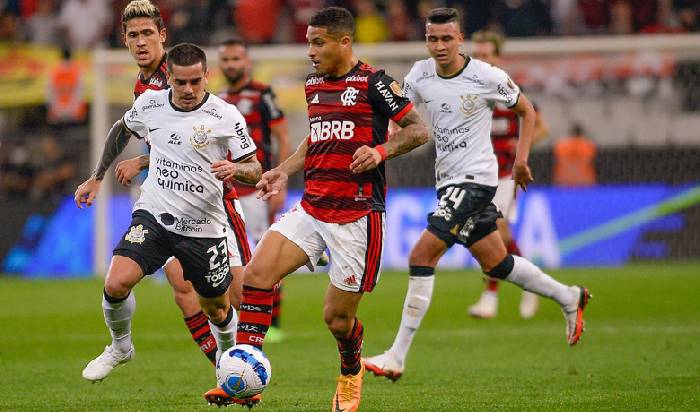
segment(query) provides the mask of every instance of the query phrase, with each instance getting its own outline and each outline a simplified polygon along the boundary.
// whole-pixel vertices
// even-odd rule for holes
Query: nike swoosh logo
[[[156,128],[150,129],[150,128],[148,129],[150,133],[151,132],[161,129],[160,128]]]
[[[433,101],[435,99],[431,100],[425,100],[426,105],[427,104]]]

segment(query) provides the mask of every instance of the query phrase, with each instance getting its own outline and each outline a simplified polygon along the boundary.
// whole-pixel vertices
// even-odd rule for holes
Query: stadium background
[[[498,318],[487,322],[468,318],[466,309],[482,291],[481,276],[466,252],[456,248],[440,262],[432,306],[415,340],[404,377],[397,384],[365,378],[362,411],[410,410],[541,411],[697,410],[699,388],[700,233],[700,1],[691,0],[473,0],[466,1],[160,0],[169,30],[168,47],[185,40],[207,45],[213,73],[212,92],[223,85],[215,63],[215,44],[236,30],[250,40],[256,78],[272,84],[290,121],[290,135],[296,143],[307,131],[302,82],[309,68],[303,43],[306,20],[315,9],[331,4],[349,6],[358,17],[357,55],[401,79],[415,59],[425,58],[421,19],[431,7],[447,5],[462,8],[466,34],[485,27],[506,33],[505,68],[537,104],[550,126],[550,137],[535,147],[530,160],[537,184],[521,197],[517,232],[523,252],[565,283],[587,285],[596,296],[587,312],[588,330],[577,348],[565,347],[561,314],[556,306],[544,301],[536,318],[525,321],[517,317],[518,290],[503,286]],[[100,152],[107,128],[130,105],[136,68],[120,42],[119,14],[127,0],[0,0],[0,366],[0,410],[102,410],[109,411],[205,409],[201,394],[214,383],[210,367],[189,339],[167,283],[148,278],[136,288],[138,307],[134,320],[134,341],[140,356],[100,385],[87,385],[78,372],[109,339],[99,307],[102,278],[111,248],[128,224],[133,192],[107,181],[97,207],[79,212],[70,199],[76,186],[88,176]],[[266,344],[274,375],[260,411],[326,411],[337,371],[337,353],[320,315],[327,278],[322,275],[292,276],[286,283],[282,322],[287,338],[282,345]],[[433,143],[387,164],[390,184],[384,270],[378,289],[364,299],[359,314],[367,328],[363,354],[376,355],[392,343],[406,288],[406,256],[433,205]],[[595,185],[569,188],[554,183],[554,147],[577,123],[597,146]],[[47,89],[66,45],[71,46],[89,108],[85,118],[65,123],[49,120]],[[59,26],[84,27],[72,41]],[[131,142],[124,157],[145,150],[140,142]],[[298,197],[301,180],[291,182]]]
[[[550,127],[549,137],[534,148],[531,163],[537,185],[520,199],[516,233],[525,255],[549,267],[620,265],[634,261],[689,259],[700,257],[700,212],[698,188],[700,177],[700,36],[688,32],[697,30],[698,2],[676,1],[594,2],[587,1],[457,2],[372,2],[361,0],[335,3],[348,6],[358,15],[357,55],[400,79],[426,51],[420,41],[422,15],[434,5],[453,5],[462,8],[466,35],[480,28],[493,28],[509,34],[503,67],[536,103]],[[120,47],[118,16],[125,1],[88,0],[78,12],[71,7],[83,0],[58,2],[24,1],[6,2],[3,14],[5,43],[0,46],[0,129],[3,133],[0,147],[2,223],[6,234],[0,241],[1,271],[34,276],[85,276],[104,270],[112,244],[128,225],[130,201],[126,190],[107,181],[103,204],[96,215],[77,211],[65,197],[90,171],[101,148],[104,131],[129,106],[135,70],[126,50]],[[224,84],[216,66],[215,43],[236,30],[251,41],[256,78],[271,84],[288,116],[293,145],[307,132],[302,80],[309,69],[302,40],[304,18],[324,1],[274,1],[160,2],[169,28],[168,45],[185,39],[208,45],[213,75],[209,90],[216,91]],[[384,267],[403,269],[409,250],[434,202],[433,144],[389,163],[389,213]],[[595,186],[578,188],[553,185],[554,144],[578,124],[597,147]],[[47,116],[51,73],[61,64],[61,47],[73,47],[73,60],[80,70],[84,97],[92,109],[85,119],[65,123],[53,121]],[[70,35],[70,26],[62,26],[72,13],[85,14],[100,30]],[[473,265],[466,252],[455,248],[443,261],[443,266],[456,268]],[[131,142],[127,155],[144,150],[140,142]],[[291,184],[297,191],[303,185],[298,177]],[[260,10],[272,10],[263,19]]]

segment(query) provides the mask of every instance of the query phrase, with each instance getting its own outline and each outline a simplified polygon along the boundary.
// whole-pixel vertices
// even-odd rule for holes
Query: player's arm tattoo
[[[261,164],[259,162],[255,154],[254,154],[243,160],[236,163],[234,178],[239,181],[248,184],[254,185],[260,180],[262,172]]]
[[[149,154],[144,154],[137,157],[138,161],[139,159],[141,170],[143,170],[148,169],[150,165],[150,158]]]
[[[383,144],[385,150],[387,154],[387,160],[409,152],[415,148],[426,143],[429,137],[429,132],[415,108],[413,108],[396,123],[402,128],[398,132],[394,133],[388,141]]]
[[[128,144],[131,134],[124,124],[122,118],[113,125],[108,134],[100,160],[96,166],[92,176],[96,180],[102,180],[104,177],[106,172],[115,160]]]

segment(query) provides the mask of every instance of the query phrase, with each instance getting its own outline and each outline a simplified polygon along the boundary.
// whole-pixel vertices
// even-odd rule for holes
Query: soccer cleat
[[[259,403],[262,398],[260,393],[247,398],[237,398],[227,394],[221,387],[217,387],[208,391],[203,395],[209,404],[218,406],[239,405],[246,406],[251,408]]]
[[[135,355],[135,350],[133,344],[127,354],[116,350],[110,345],[105,347],[105,351],[96,358],[89,362],[82,372],[83,378],[90,381],[95,382],[101,381],[108,376],[115,367],[131,360]]]
[[[358,410],[360,404],[363,379],[365,372],[365,366],[363,362],[361,362],[361,368],[357,375],[340,375],[337,379],[337,387],[332,402],[332,412],[354,412]]]
[[[283,331],[278,327],[270,326],[265,336],[264,343],[277,343],[281,342],[285,339],[285,335]]]
[[[468,308],[468,314],[473,317],[486,319],[490,318],[494,318],[497,314],[498,302],[498,296],[496,292],[491,291],[486,291],[482,292],[479,300],[473,305]]]
[[[362,359],[366,368],[366,369],[378,377],[385,377],[395,382],[402,376],[404,369],[403,364],[394,354],[389,351],[387,351],[382,354],[372,357]]]
[[[583,318],[583,313],[587,305],[589,300],[593,297],[585,287],[579,286],[575,286],[572,288],[578,288],[578,293],[579,295],[575,305],[570,308],[572,309],[562,308],[563,313],[567,322],[567,342],[571,347],[577,344],[582,334],[585,330],[585,322]]]
[[[539,305],[539,299],[538,295],[528,291],[523,291],[519,307],[520,316],[524,319],[529,319],[533,317],[536,313],[538,309]]]

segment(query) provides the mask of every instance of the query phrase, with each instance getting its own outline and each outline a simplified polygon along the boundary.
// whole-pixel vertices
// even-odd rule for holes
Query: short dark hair
[[[227,38],[220,43],[221,48],[222,47],[231,46],[237,46],[237,45],[241,46],[245,49],[247,50],[248,46],[244,39],[240,36],[236,35],[234,35]]]
[[[121,20],[124,33],[126,33],[126,26],[128,21],[135,18],[149,18],[153,20],[159,32],[165,27],[165,25],[158,7],[154,5],[148,0],[132,0],[125,8],[123,11]]]
[[[320,27],[325,27],[329,33],[336,34],[346,34],[352,37],[355,31],[355,22],[353,17],[349,10],[341,7],[329,7],[320,10],[311,17],[309,21],[309,26]]]
[[[460,16],[458,10],[454,8],[435,8],[429,11],[427,18],[427,22],[435,24],[443,24],[455,22],[459,25]]]
[[[184,66],[192,66],[201,62],[204,70],[206,71],[207,67],[206,54],[201,48],[191,43],[180,43],[168,51],[166,63],[167,63],[168,70],[172,70],[173,65]]]
[[[480,30],[472,34],[471,41],[477,43],[491,43],[494,48],[494,54],[499,56],[503,47],[504,37],[500,34],[496,32],[485,30]]]

